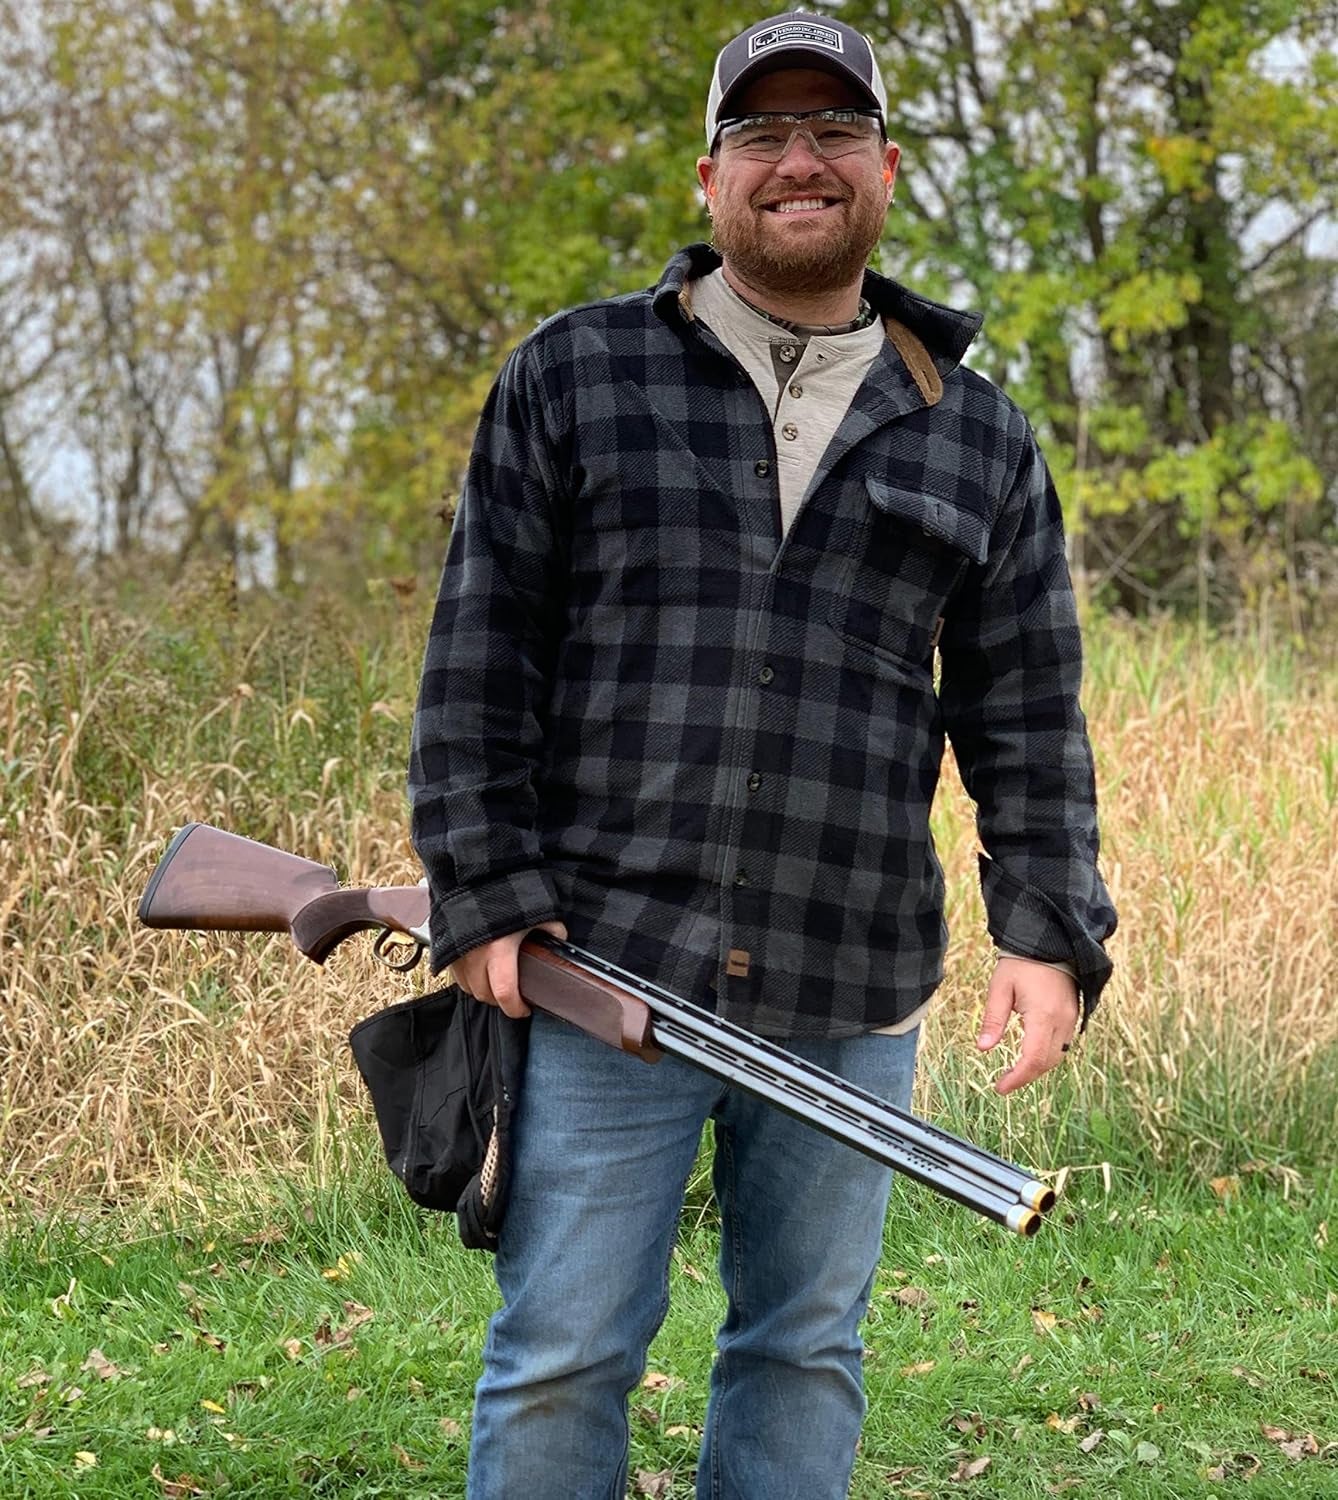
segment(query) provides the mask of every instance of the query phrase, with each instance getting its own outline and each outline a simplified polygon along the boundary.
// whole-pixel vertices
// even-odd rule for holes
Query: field
[[[321,971],[277,939],[148,934],[133,923],[143,883],[174,829],[199,818],[325,861],[355,884],[417,880],[403,815],[403,761],[428,601],[405,588],[288,609],[236,600],[202,577],[168,595],[87,578],[8,576],[0,601],[0,1198],[7,1224],[0,1273],[0,1495],[461,1494],[470,1389],[492,1294],[486,1265],[400,1199],[381,1171],[344,1039],[351,1022],[406,990],[351,943]],[[1065,1200],[1040,1238],[1024,1245],[902,1184],[869,1330],[871,1407],[855,1495],[1228,1494],[1338,1496],[1338,1280],[1331,1241],[1338,1123],[1338,666],[1332,641],[1277,638],[1260,626],[1213,636],[1173,623],[1092,619],[1085,700],[1098,762],[1106,874],[1121,915],[1114,981],[1069,1067],[1006,1101],[989,1088],[1003,1061],[971,1046],[990,960],[974,879],[969,806],[950,775],[935,826],[950,885],[950,974],[925,1034],[915,1108],[1052,1176]],[[675,1301],[633,1422],[641,1493],[686,1496],[716,1303],[710,1202],[695,1183],[675,1275]]]

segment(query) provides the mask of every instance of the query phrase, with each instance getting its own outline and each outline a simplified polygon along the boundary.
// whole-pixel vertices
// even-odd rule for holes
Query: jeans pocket
[[[945,611],[971,564],[982,564],[988,556],[989,524],[987,518],[954,500],[868,478],[864,482],[868,501],[856,538],[828,612],[828,623],[842,639],[899,669],[927,675]]]

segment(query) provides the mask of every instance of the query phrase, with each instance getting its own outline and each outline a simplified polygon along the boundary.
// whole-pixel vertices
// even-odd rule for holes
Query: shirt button
[[[799,429],[794,423],[786,423],[782,429],[782,436],[787,440],[793,441],[799,437]]]
[[[749,879],[745,871],[740,871],[735,874],[733,884],[737,887],[746,887],[749,883]]]
[[[755,474],[759,477],[766,477],[770,472],[770,462],[764,459],[756,462],[754,468]]]
[[[783,363],[790,363],[794,361],[798,352],[797,348],[792,345],[782,345],[779,349],[778,356]]]
[[[760,670],[758,676],[759,681],[764,685],[769,684],[774,680],[774,671],[771,666],[765,665]]]
[[[747,786],[750,791],[755,791],[760,788],[762,779],[759,773],[754,772],[749,775],[747,782]]]
[[[803,387],[797,383],[792,383],[789,387],[789,395],[795,399],[799,399],[803,393]]]

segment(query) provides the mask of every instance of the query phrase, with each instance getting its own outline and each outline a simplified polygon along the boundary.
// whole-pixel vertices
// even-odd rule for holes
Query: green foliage
[[[43,422],[91,454],[104,548],[125,553],[169,541],[179,559],[203,550],[264,581],[349,584],[362,573],[434,574],[482,399],[506,351],[554,309],[650,283],[674,248],[709,232],[692,173],[713,52],[756,12],[734,5],[708,19],[681,0],[566,0],[522,8],[467,0],[373,0],[357,5],[49,0],[31,46],[0,4],[7,71],[32,83],[28,106],[0,125],[0,169],[14,226],[41,226],[52,252],[0,295],[62,309]],[[982,308],[988,319],[972,359],[1016,396],[1064,467],[1081,469],[1066,499],[1101,546],[1088,556],[1091,587],[1124,606],[1197,597],[1192,573],[1211,566],[1223,609],[1240,603],[1259,561],[1202,532],[1204,516],[1239,516],[1247,538],[1285,507],[1289,533],[1266,554],[1279,576],[1325,580],[1335,515],[1314,477],[1338,472],[1338,315],[1332,302],[1333,242],[1304,232],[1338,213],[1338,84],[1333,13],[1298,0],[1127,0],[943,7],[926,0],[847,0],[840,15],[869,32],[883,61],[903,163],[879,265],[929,295]],[[20,553],[24,487],[0,479],[0,512]],[[1143,594],[1099,563],[1133,546]],[[1160,505],[1174,522],[1144,536],[1137,509]],[[1139,412],[1113,433],[1103,411]],[[1231,494],[1205,493],[1219,475]]]

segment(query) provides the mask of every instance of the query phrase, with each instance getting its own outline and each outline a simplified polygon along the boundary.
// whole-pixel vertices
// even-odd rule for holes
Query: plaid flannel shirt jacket
[[[430,880],[433,970],[488,939],[561,917],[574,941],[763,1035],[843,1037],[904,1018],[940,983],[945,937],[943,877],[928,827],[947,732],[977,815],[989,932],[1009,952],[1075,965],[1085,1025],[1111,967],[1102,945],[1116,918],[1098,871],[1093,765],[1079,702],[1080,642],[1055,490],[1026,418],[994,385],[959,363],[981,322],[869,272],[863,288],[890,334],[826,451],[788,534],[780,536],[773,423],[750,377],[692,313],[690,283],[720,263],[705,244],[677,253],[656,288],[564,311],[545,322],[509,356],[485,405],[451,536],[424,665],[409,772],[413,841]]]

